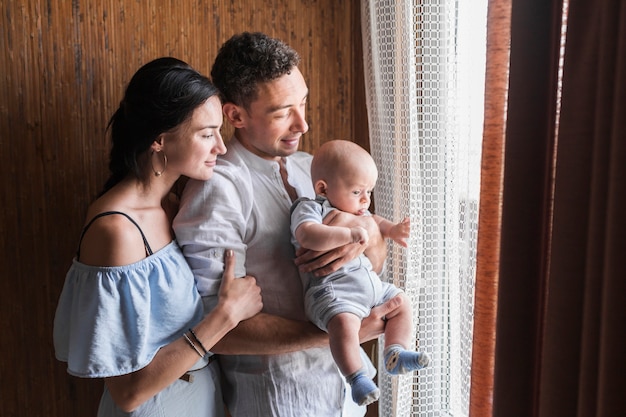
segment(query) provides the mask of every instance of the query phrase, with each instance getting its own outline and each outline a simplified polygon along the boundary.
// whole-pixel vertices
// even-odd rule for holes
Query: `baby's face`
[[[327,183],[326,196],[332,206],[342,211],[357,215],[363,215],[368,209],[370,205],[372,192],[377,180],[376,176],[368,173],[358,173],[361,175],[353,175],[342,178],[336,177]]]

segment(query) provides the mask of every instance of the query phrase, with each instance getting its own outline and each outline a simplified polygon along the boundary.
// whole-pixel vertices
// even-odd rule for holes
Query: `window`
[[[407,214],[413,219],[409,250],[390,244],[386,278],[404,289],[413,303],[417,345],[431,355],[431,367],[411,375],[390,378],[381,370],[379,378],[382,394],[379,404],[381,416],[468,416],[469,398],[475,268],[483,109],[487,0],[463,2],[457,0],[431,1],[378,1],[362,0],[363,33],[371,150],[380,172],[374,198],[377,213],[397,222]]]

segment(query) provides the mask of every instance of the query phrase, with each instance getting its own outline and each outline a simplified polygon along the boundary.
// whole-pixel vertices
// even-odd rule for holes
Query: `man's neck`
[[[263,159],[270,161],[280,162],[281,158],[280,156],[275,156],[267,154],[261,151],[257,148],[253,146],[250,142],[244,138],[242,138],[240,132],[236,130],[235,136],[241,145],[247,150],[251,153]]]

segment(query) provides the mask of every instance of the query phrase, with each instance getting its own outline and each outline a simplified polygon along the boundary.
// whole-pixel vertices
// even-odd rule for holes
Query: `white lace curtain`
[[[468,416],[469,399],[475,267],[484,84],[485,31],[487,7],[486,0],[459,1],[455,0],[361,0],[365,74],[371,151],[379,167],[380,175],[374,194],[375,212],[396,222],[408,215],[413,219],[409,250],[390,244],[385,279],[403,288],[411,300],[414,311],[415,347],[428,351],[431,357],[431,367],[411,375],[390,378],[385,374],[379,360],[379,383],[382,393],[379,405],[379,416]]]

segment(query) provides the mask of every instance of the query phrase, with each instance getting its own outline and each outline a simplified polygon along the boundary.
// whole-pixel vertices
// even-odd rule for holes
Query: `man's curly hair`
[[[233,36],[223,44],[217,55],[211,71],[212,81],[220,91],[223,102],[230,102],[243,107],[247,109],[252,102],[258,97],[258,84],[271,81],[289,73],[292,69],[298,65],[300,58],[297,52],[283,42],[259,32],[244,32]]]

